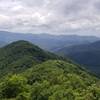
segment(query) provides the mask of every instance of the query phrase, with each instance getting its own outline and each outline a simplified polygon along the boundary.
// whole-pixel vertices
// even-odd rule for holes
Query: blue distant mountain
[[[7,43],[3,41],[0,41],[0,47],[2,47],[6,45]]]
[[[93,43],[87,44],[79,45],[67,47],[62,48],[55,52],[58,53],[56,54],[63,55],[64,57],[68,57],[72,59],[76,62],[83,65],[88,69],[97,74],[100,75],[100,41],[98,41]]]
[[[29,33],[27,34],[15,33],[3,31],[0,31],[0,41],[5,41],[3,42],[8,43],[19,40],[26,40],[31,42],[39,46],[44,49],[48,50],[53,51],[59,50],[61,48],[71,46],[73,45],[84,44],[90,43],[100,40],[100,38],[98,38],[94,36],[86,36],[70,35],[57,35],[43,34],[45,33],[41,34],[33,34]]]
[[[100,58],[100,38],[93,36],[86,36],[70,35],[57,35],[43,34],[45,33],[41,34],[36,34],[26,33],[28,34],[17,33],[2,31],[0,31],[0,47],[1,47],[9,43],[20,40],[24,40],[32,42],[32,43],[37,45],[43,49],[54,52],[55,53],[59,55],[61,55],[65,57],[69,57],[70,58],[76,62],[83,65],[88,69],[95,73],[99,74],[100,76],[100,60],[99,62]]]

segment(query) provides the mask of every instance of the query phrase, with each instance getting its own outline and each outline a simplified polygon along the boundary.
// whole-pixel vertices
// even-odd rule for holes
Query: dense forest
[[[31,42],[23,41],[18,41],[10,44],[0,49],[0,100],[100,100],[100,79],[95,76],[88,71],[84,69],[84,68],[77,64],[74,64],[71,60],[60,57],[52,53],[43,50],[37,46],[30,43]]]
[[[79,64],[84,65],[85,68],[91,71],[100,77],[100,66],[99,68],[100,64],[100,60],[99,62],[100,58],[100,41],[97,41],[92,43],[86,44],[76,45],[62,48],[57,51],[55,51],[55,53],[61,55],[65,57],[68,57],[72,59]]]

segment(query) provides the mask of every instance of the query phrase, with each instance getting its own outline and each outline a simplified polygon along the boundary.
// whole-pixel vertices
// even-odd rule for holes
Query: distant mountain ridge
[[[6,45],[7,43],[3,41],[0,41],[0,47],[2,47]]]
[[[79,44],[85,44],[93,42],[100,40],[100,38],[99,38],[92,36],[86,36],[70,35],[58,35],[42,34],[31,34],[27,33],[29,34],[15,33],[3,31],[0,31],[0,41],[5,41],[6,43],[10,43],[14,41],[23,40],[29,41],[39,46],[44,49],[52,51],[55,51],[63,47],[66,47]]]
[[[96,41],[98,42],[91,43],[89,44],[79,45],[68,47],[63,48],[55,52],[58,54],[61,55],[68,57],[69,57],[78,63],[83,65],[87,68],[93,72],[98,74],[99,76],[100,74],[100,41]]]
[[[84,63],[80,61],[81,59],[79,59],[80,57],[79,56],[81,56],[82,55],[83,58],[83,54],[85,56],[85,54],[83,53],[85,51],[87,52],[89,49],[90,51],[94,49],[96,49],[99,48],[99,43],[96,43],[96,45],[95,44],[94,42],[99,41],[100,40],[100,38],[94,36],[78,36],[78,35],[22,34],[22,33],[12,33],[12,32],[0,31],[0,41],[1,41],[1,45],[0,45],[1,47],[7,44],[12,43],[13,41],[18,41],[18,40],[25,40],[25,41],[28,41],[39,46],[39,47],[43,49],[48,50],[48,51],[51,51],[56,53],[58,53],[62,55],[70,57],[70,54],[72,59],[75,60],[77,62],[77,60],[72,58],[75,56],[76,59],[77,56],[79,57],[77,59],[79,59],[79,61],[78,60],[79,64],[83,64],[84,65]],[[90,65],[92,65],[93,64],[93,66],[91,66],[91,68],[88,66],[89,69],[91,69],[92,68],[93,71],[95,70],[95,72],[97,72],[100,73],[98,72],[100,70],[99,67],[97,67],[94,69],[94,67],[93,67],[94,66],[94,63],[96,64],[97,63],[97,65],[96,66],[98,66],[99,61],[98,61],[99,59],[97,60],[97,58],[95,58],[95,60],[92,61],[92,58],[94,58],[96,54],[97,56],[99,58],[98,56],[99,56],[98,53],[96,53],[95,55],[93,55],[93,57],[91,56],[92,54],[90,54],[90,52],[87,54],[86,55],[88,55],[88,56],[86,56],[88,60],[85,62],[85,65],[89,65],[86,63],[89,60],[88,58],[89,58],[89,55],[88,54],[90,54],[90,58],[91,58],[91,60],[89,62]],[[94,46],[90,46],[91,43],[94,43],[92,45],[94,45]],[[79,53],[80,51],[81,50],[82,53]],[[93,63],[92,64],[90,64],[91,62],[92,61]],[[94,47],[97,46],[97,44],[98,44],[98,47]],[[5,43],[3,44],[3,42]],[[72,57],[72,55],[74,56]],[[86,59],[85,57],[84,59]],[[93,62],[93,61],[95,61],[95,62]],[[2,41],[4,41],[2,42]],[[77,45],[79,45],[77,46]],[[81,48],[83,48],[81,49]],[[73,50],[75,50],[73,51]],[[67,53],[67,52],[69,52]],[[76,54],[74,55],[74,54]],[[80,48],[80,49],[79,48]],[[66,49],[67,49],[67,50]],[[83,51],[83,52],[82,52]],[[97,52],[97,51],[96,51]],[[92,53],[92,52],[91,52]],[[91,57],[92,57],[92,58]],[[85,61],[85,60],[84,60]],[[96,61],[95,60],[96,60]],[[81,63],[80,62],[81,62]]]

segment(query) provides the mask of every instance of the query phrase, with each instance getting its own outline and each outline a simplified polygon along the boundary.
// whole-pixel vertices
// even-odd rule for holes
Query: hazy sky
[[[23,32],[28,33],[26,32],[33,33],[42,33],[61,34],[73,34],[92,35],[96,35],[100,36],[100,0],[0,0],[0,30],[5,30],[17,32]]]

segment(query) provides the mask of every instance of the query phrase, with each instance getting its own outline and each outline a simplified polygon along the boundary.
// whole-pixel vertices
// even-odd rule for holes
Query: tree
[[[47,81],[45,80],[41,83],[36,83],[38,82],[34,83],[33,87],[32,94],[31,93],[32,100],[48,100],[48,99],[50,95],[49,86],[50,88],[50,83]]]
[[[26,86],[27,82],[26,78],[23,77],[18,75],[14,75],[12,76],[7,78],[6,81],[5,81],[2,83],[0,89],[1,87],[0,91],[1,89],[1,97],[4,98],[14,98],[18,96],[18,94],[23,93],[21,92],[27,91],[27,90]]]

